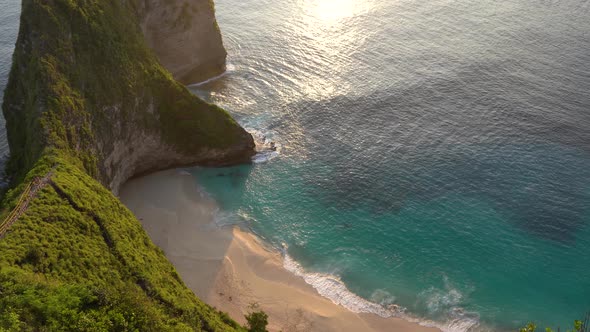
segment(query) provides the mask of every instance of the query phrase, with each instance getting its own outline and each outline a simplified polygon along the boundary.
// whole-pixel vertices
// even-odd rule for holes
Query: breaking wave
[[[342,306],[355,313],[372,313],[384,318],[396,317],[425,326],[438,328],[444,332],[480,332],[487,331],[480,323],[478,314],[466,311],[457,306],[463,298],[463,294],[453,288],[445,288],[445,290],[437,290],[432,288],[425,292],[421,293],[421,299],[431,312],[444,312],[444,322],[418,318],[407,312],[406,308],[395,304],[396,297],[384,290],[376,290],[372,295],[370,300],[365,299],[351,292],[339,277],[329,274],[305,271],[302,266],[287,254],[286,245],[283,245],[282,251],[284,268],[302,278],[322,296],[337,304]]]
[[[272,139],[272,134],[266,134],[259,130],[248,128],[246,130],[253,136],[256,146],[256,150],[257,152],[251,160],[255,163],[264,163],[269,161],[279,156],[281,152],[282,148],[281,144]]]

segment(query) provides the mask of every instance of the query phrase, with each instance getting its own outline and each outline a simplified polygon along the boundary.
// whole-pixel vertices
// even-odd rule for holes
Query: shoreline
[[[399,318],[385,318],[369,313],[355,313],[322,296],[301,277],[287,270],[281,253],[267,245],[253,233],[236,226],[217,227],[213,218],[218,208],[215,201],[199,190],[192,175],[179,169],[160,172],[131,180],[122,186],[120,193],[121,201],[135,214],[154,243],[160,247],[174,266],[187,286],[204,302],[225,312],[241,324],[245,324],[244,316],[248,311],[250,305],[255,303],[269,315],[268,331],[351,331],[375,331],[434,332],[440,329],[424,326]]]
[[[220,79],[220,78],[224,77],[229,74],[230,71],[233,71],[234,67],[233,65],[226,63],[226,66],[224,70],[219,74],[198,82],[185,84],[187,88],[196,88],[202,86]]]

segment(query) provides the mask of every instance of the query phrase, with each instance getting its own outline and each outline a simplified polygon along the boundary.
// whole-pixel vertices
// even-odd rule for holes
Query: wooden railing
[[[50,179],[53,174],[53,169],[45,177],[41,178],[36,178],[32,181],[25,187],[18,200],[16,205],[10,213],[0,224],[0,237],[3,237],[8,230],[14,223],[27,209],[30,202],[34,197],[37,193],[40,190],[49,183]]]

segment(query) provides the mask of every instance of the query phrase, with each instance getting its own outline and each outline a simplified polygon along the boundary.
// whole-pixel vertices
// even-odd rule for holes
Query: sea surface
[[[21,2],[16,0],[2,0],[0,3],[0,104],[3,99],[4,91],[8,78],[12,61],[12,56],[18,32],[21,6]],[[4,116],[0,116],[0,177],[1,179],[9,152],[8,144],[6,134]],[[1,183],[4,184],[2,179]]]
[[[214,82],[191,88],[194,92],[228,109],[242,124],[280,145],[280,153],[260,154],[255,165],[223,169],[194,169],[197,180],[220,204],[218,224],[245,223],[259,235],[286,253],[285,267],[301,275],[323,295],[355,311],[401,316],[452,331],[512,331],[529,321],[562,328],[590,310],[590,0],[427,1],[325,0],[216,0],[217,16],[229,55],[229,73]]]
[[[564,327],[590,309],[590,0],[522,0],[488,1],[475,0],[395,1],[357,0],[216,0],[217,16],[229,54],[228,74],[209,83],[190,87],[193,92],[226,108],[269,149],[273,141],[277,150],[258,154],[253,165],[220,169],[192,168],[195,179],[221,205],[216,221],[219,225],[244,224],[285,253],[285,267],[302,276],[324,296],[354,311],[372,312],[384,316],[400,316],[449,331],[511,331],[533,319],[540,325]],[[18,25],[19,0],[4,0],[0,5],[0,85],[5,84]],[[0,135],[0,154],[7,153],[4,131]]]

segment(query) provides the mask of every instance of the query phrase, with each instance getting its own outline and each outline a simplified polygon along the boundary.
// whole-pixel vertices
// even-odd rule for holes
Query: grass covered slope
[[[218,312],[201,302],[183,283],[160,249],[155,246],[130,211],[125,207],[105,188],[81,169],[53,154],[42,158],[28,176],[27,181],[34,176],[42,176],[55,167],[51,182],[34,198],[25,214],[14,224],[6,237],[0,240],[0,330],[103,331],[242,331],[241,327],[224,314]],[[7,193],[5,202],[13,202],[18,196],[20,187]]]
[[[200,100],[172,79],[145,44],[137,23],[135,0],[23,0],[21,26],[3,106],[11,152],[8,172],[12,177],[11,189],[4,195],[0,208],[2,220],[15,207],[22,191],[36,177],[42,177],[53,171],[51,179],[30,202],[27,208],[0,241],[0,331],[239,331],[244,330],[225,315],[204,304],[186,287],[160,249],[153,244],[135,217],[113,194],[126,179],[138,173],[174,166],[193,164],[226,164],[249,160],[254,150],[252,138],[223,110]]]

